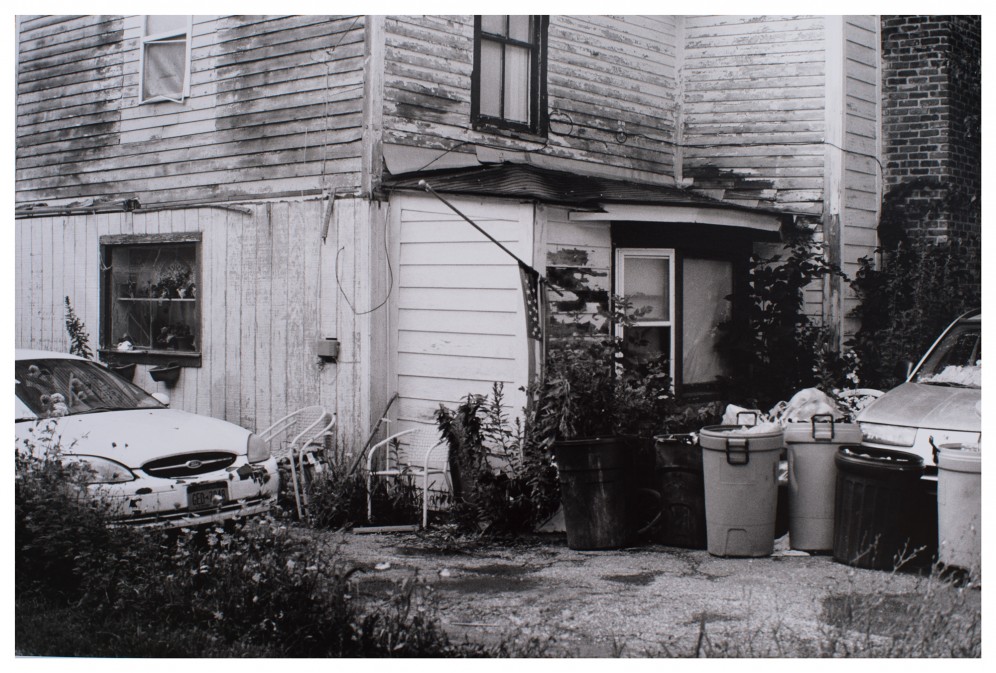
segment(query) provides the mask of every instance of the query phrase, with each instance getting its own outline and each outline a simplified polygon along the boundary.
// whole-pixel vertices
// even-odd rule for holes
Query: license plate
[[[188,489],[188,507],[190,511],[207,509],[217,507],[223,504],[227,499],[227,487],[223,484],[219,484]]]

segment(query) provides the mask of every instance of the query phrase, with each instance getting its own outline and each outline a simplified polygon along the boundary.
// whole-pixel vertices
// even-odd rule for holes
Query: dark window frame
[[[136,235],[129,234],[101,236],[99,240],[101,269],[100,278],[100,327],[98,355],[108,364],[128,364],[133,363],[155,365],[174,363],[184,367],[200,367],[202,363],[203,340],[205,333],[203,319],[203,297],[200,293],[203,273],[203,249],[201,232],[185,232],[181,233]],[[194,267],[191,277],[198,291],[194,305],[195,339],[194,350],[181,350],[150,348],[140,348],[130,351],[117,351],[112,332],[112,315],[115,299],[115,292],[113,276],[113,254],[116,249],[144,246],[174,246],[188,244],[194,247]]]
[[[703,383],[685,383],[683,373],[685,346],[682,334],[685,320],[684,290],[685,280],[684,262],[686,258],[721,261],[730,263],[732,272],[731,319],[735,324],[743,324],[749,313],[747,298],[744,294],[749,273],[750,258],[756,236],[747,230],[692,224],[673,224],[664,229],[655,223],[633,222],[612,222],[612,245],[611,293],[617,293],[616,251],[620,248],[670,249],[674,254],[674,346],[676,354],[681,353],[681,358],[675,358],[673,363],[675,391],[687,401],[720,399],[722,385],[720,381]]]
[[[507,37],[483,32],[481,15],[474,17],[474,39],[471,102],[471,120],[475,129],[517,132],[545,137],[548,131],[547,86],[546,78],[547,52],[547,38],[549,17],[544,15],[530,15],[532,42],[525,42]],[[480,108],[481,66],[481,47],[483,40],[530,49],[529,123],[523,123],[506,119],[502,117],[482,114]]]

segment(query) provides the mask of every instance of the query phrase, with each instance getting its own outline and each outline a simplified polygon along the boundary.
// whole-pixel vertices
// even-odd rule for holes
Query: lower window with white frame
[[[731,303],[729,298],[733,290],[733,264],[730,260],[683,256],[677,250],[669,248],[620,248],[615,250],[615,293],[628,300],[636,316],[632,326],[619,329],[630,353],[642,358],[648,358],[664,355],[670,361],[670,376],[677,386],[688,389],[708,387],[727,372],[717,350],[719,339],[719,326],[731,318]]]

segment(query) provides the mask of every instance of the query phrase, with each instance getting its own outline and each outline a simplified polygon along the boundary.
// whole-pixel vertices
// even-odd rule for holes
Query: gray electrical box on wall
[[[331,338],[327,338],[325,339],[320,339],[316,341],[316,353],[322,360],[336,361],[339,353],[339,349],[340,345],[337,339]]]

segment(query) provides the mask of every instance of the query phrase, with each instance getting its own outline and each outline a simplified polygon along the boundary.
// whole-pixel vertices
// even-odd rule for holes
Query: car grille
[[[228,452],[199,452],[197,453],[184,454],[153,460],[143,465],[142,470],[150,476],[162,478],[179,478],[195,476],[212,472],[223,469],[233,464],[236,459],[236,455]]]

